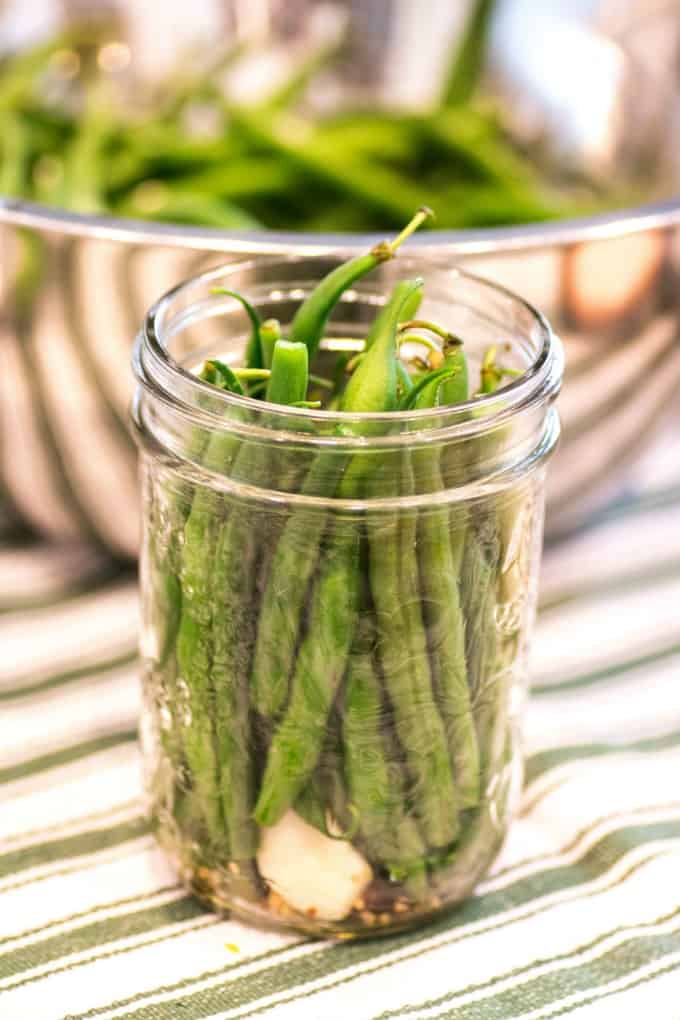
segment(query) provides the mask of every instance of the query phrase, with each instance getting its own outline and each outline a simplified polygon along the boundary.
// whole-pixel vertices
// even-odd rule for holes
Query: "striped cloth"
[[[191,1020],[195,1018],[305,1020],[490,1020],[494,1018],[619,1020],[647,1015],[657,1020],[679,1020],[680,1008],[680,477],[664,477],[664,488],[627,501],[546,557],[533,661],[534,688],[526,716],[527,780],[521,810],[495,868],[463,907],[415,932],[366,942],[335,944],[255,930],[207,912],[181,888],[151,837],[140,799],[140,765],[135,728],[139,699],[135,646],[138,607],[135,583],[81,550],[5,546],[0,551],[0,1015],[3,1020]],[[677,447],[675,455],[645,469],[659,480],[658,466],[680,465]]]

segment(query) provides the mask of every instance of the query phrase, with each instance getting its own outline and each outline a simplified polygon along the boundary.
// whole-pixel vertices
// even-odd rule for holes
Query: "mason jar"
[[[473,371],[492,344],[516,374],[495,393],[428,410],[356,415],[312,408],[284,407],[218,390],[199,379],[196,368],[213,355],[233,366],[241,364],[250,326],[239,303],[215,288],[238,290],[266,317],[288,324],[301,301],[339,260],[323,256],[255,258],[221,267],[181,284],[153,306],[135,346],[134,369],[139,384],[131,413],[140,450],[144,524],[141,563],[143,690],[141,734],[149,807],[157,836],[185,883],[206,903],[255,922],[344,938],[406,928],[454,904],[469,894],[499,852],[517,803],[522,777],[521,722],[541,549],[545,472],[560,431],[554,403],[562,373],[561,348],[544,318],[516,295],[462,271],[401,257],[383,265],[343,295],[326,330],[319,371],[332,372],[339,352],[360,352],[362,338],[397,278],[425,276],[424,314],[461,338]]]

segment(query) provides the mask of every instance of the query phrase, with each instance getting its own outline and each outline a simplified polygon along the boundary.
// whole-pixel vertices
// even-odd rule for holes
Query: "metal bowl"
[[[137,546],[137,487],[134,449],[126,426],[132,382],[128,366],[131,344],[147,307],[166,289],[198,270],[247,253],[343,253],[370,247],[376,236],[254,232],[240,234],[79,215],[12,200],[0,200],[0,237],[2,245],[2,333],[0,341],[0,491],[6,515],[24,521],[43,534],[60,539],[85,536],[96,545],[123,558],[134,557]],[[413,249],[437,263],[461,263],[518,291],[546,314],[564,342],[567,359],[566,381],[560,403],[564,436],[551,471],[546,529],[552,538],[570,531],[617,492],[628,467],[653,436],[659,419],[671,407],[680,379],[680,197],[593,218],[527,226],[454,232],[432,231],[413,239]],[[595,150],[573,131],[567,152],[562,138],[559,159],[581,159],[598,151],[600,172],[607,173],[607,159],[624,158],[619,143]],[[662,6],[659,15],[678,28],[678,3]],[[519,96],[517,79],[507,79],[507,95]],[[656,167],[665,164],[665,148],[653,153]],[[643,150],[652,155],[652,144],[646,134]],[[517,100],[516,111],[532,113]],[[625,152],[632,151],[624,129]]]

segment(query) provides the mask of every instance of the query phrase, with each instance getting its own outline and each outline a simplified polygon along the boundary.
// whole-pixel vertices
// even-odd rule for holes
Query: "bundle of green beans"
[[[498,110],[486,99],[478,99],[486,34],[492,2],[479,0],[435,108],[415,113],[372,108],[346,109],[322,116],[309,113],[316,73],[333,59],[335,51],[314,55],[267,99],[249,104],[238,103],[219,86],[221,70],[243,58],[243,46],[231,50],[202,75],[176,86],[172,78],[157,90],[163,101],[147,96],[106,58],[110,29],[86,27],[73,30],[31,51],[0,62],[0,193],[75,210],[228,229],[246,229],[259,226],[310,231],[396,229],[422,200],[437,208],[440,227],[457,228],[533,221],[586,211],[592,207],[592,195],[557,193],[509,136]]]
[[[164,706],[161,734],[163,768],[156,789],[159,825],[199,892],[222,905],[247,902],[312,930],[352,932],[375,926],[395,926],[438,905],[461,874],[476,875],[497,849],[503,805],[498,782],[508,762],[506,710],[517,646],[497,633],[496,606],[503,598],[503,562],[509,511],[496,504],[453,510],[447,501],[412,510],[403,500],[417,492],[443,493],[460,465],[451,464],[452,451],[436,448],[343,454],[279,452],[229,433],[216,432],[190,452],[193,462],[249,487],[248,497],[196,483],[155,511],[153,481],[147,529],[149,591],[158,652],[152,666],[153,701]],[[462,341],[440,324],[417,318],[424,281],[398,281],[364,338],[363,348],[328,378],[314,374],[334,307],[350,287],[395,254],[402,243],[429,215],[422,208],[398,237],[329,272],[301,304],[287,329],[272,318],[262,323],[246,296],[218,290],[245,307],[252,330],[240,368],[210,358],[198,368],[202,379],[222,389],[284,407],[331,407],[356,414],[421,410],[470,400],[469,368]],[[271,488],[324,498],[320,506],[259,502],[251,492]],[[501,387],[507,373],[491,350],[483,360],[479,394]],[[361,513],[335,508],[335,501],[361,503]]]

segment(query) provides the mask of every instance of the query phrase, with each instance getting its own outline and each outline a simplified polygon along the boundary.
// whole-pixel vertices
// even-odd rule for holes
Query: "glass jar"
[[[213,288],[238,289],[267,317],[288,323],[301,300],[338,261],[324,256],[248,260],[210,271],[175,288],[151,310],[135,347],[134,366],[139,384],[132,414],[141,453],[144,528],[141,567],[144,690],[141,732],[150,810],[159,839],[187,884],[204,901],[248,919],[340,938],[403,929],[461,900],[494,861],[508,828],[521,786],[520,726],[541,545],[545,466],[560,431],[553,403],[561,381],[561,348],[543,317],[510,292],[470,275],[402,257],[381,266],[342,298],[329,326],[320,359],[335,360],[339,349],[355,350],[396,279],[425,275],[424,314],[461,337],[473,367],[492,343],[521,374],[494,394],[451,407],[401,413],[356,415],[278,406],[216,390],[190,371],[211,355],[240,364],[249,327],[240,304]]]

